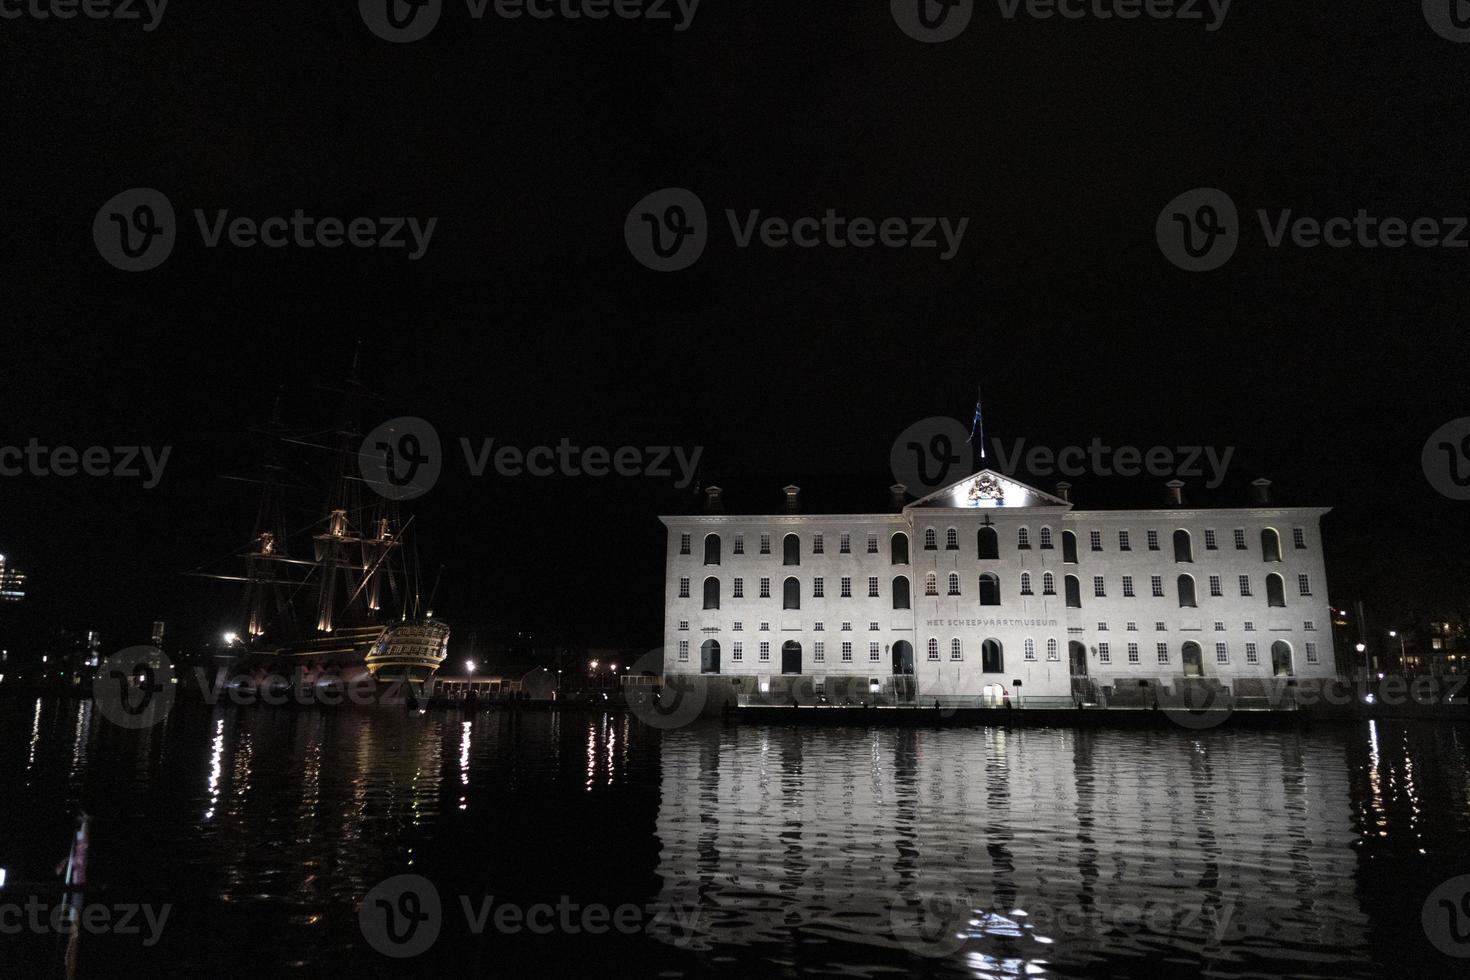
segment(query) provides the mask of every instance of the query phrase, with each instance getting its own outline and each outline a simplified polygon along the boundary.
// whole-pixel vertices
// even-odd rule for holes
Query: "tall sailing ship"
[[[418,563],[408,533],[414,520],[401,521],[398,501],[381,498],[364,485],[357,464],[362,437],[356,422],[359,403],[367,396],[354,373],[344,388],[343,422],[328,431],[292,432],[282,425],[279,398],[270,426],[262,432],[270,445],[264,475],[262,499],[251,541],[234,558],[243,560],[243,574],[215,574],[200,568],[194,574],[244,583],[238,630],[225,636],[231,650],[237,653],[228,669],[230,685],[250,687],[272,682],[307,688],[344,688],[372,681],[380,688],[396,688],[417,697],[447,657],[450,627],[433,616],[431,594],[426,602],[419,591]],[[330,486],[320,513],[303,527],[289,528],[282,500],[288,492],[310,490],[284,461],[289,451],[331,459]]]

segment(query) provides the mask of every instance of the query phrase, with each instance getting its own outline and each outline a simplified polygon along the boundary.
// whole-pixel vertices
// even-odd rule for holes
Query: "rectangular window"
[[[1247,664],[1256,665],[1259,661],[1257,644],[1248,642],[1246,645],[1246,660]]]
[[[878,577],[869,577],[868,582],[868,597],[879,597],[878,584]]]
[[[824,538],[823,534],[814,534],[812,544],[812,554],[824,554]]]
[[[733,582],[733,597],[737,599],[744,598],[743,578],[740,577],[736,577]]]
[[[1156,551],[1160,550],[1158,530],[1147,530],[1147,542],[1148,550],[1152,551]]]
[[[1165,621],[1156,621],[1154,625],[1154,630],[1157,632],[1163,632],[1167,629]]]
[[[1217,664],[1229,664],[1228,645],[1224,642],[1217,642],[1215,646],[1216,650]]]
[[[743,631],[743,621],[735,621],[732,626],[732,630],[736,632]]]
[[[843,642],[841,646],[841,658],[842,662],[847,663],[853,662],[852,642]]]
[[[824,598],[824,581],[823,577],[815,577],[813,580],[813,596],[816,598]]]
[[[1105,578],[1102,576],[1094,576],[1093,580],[1094,592],[1094,597],[1106,597],[1105,582]]]
[[[850,621],[843,621],[841,625],[841,630],[847,632],[852,630],[852,626]]]
[[[1100,642],[1097,647],[1099,660],[1102,664],[1111,664],[1110,644],[1107,642]]]
[[[738,535],[734,538],[733,549],[733,554],[740,555],[744,555],[744,545],[743,536]]]
[[[1251,596],[1251,588],[1249,576],[1245,575],[1239,575],[1239,588],[1241,597],[1247,597]]]
[[[1213,597],[1223,597],[1222,582],[1220,575],[1209,575],[1209,583],[1210,595]]]
[[[759,623],[759,630],[765,632],[770,631],[770,625],[768,621],[763,621]]]
[[[1214,630],[1217,632],[1223,632],[1226,630],[1225,623],[1222,621],[1214,621]]]
[[[849,554],[851,549],[850,533],[841,533],[839,541],[839,549],[841,554]]]
[[[690,579],[682,576],[679,580],[679,598],[690,598]]]
[[[1205,546],[1206,550],[1218,550],[1217,536],[1215,530],[1211,529],[1207,529],[1204,533],[1205,539]]]
[[[816,621],[813,628],[815,632],[824,632],[824,622],[820,621]]]
[[[815,641],[813,645],[813,654],[814,662],[821,663],[825,663],[825,645],[824,641]]]
[[[1151,576],[1151,589],[1153,597],[1164,597],[1162,576]]]
[[[1304,631],[1310,632],[1315,631],[1315,621],[1304,621],[1303,626]]]
[[[1094,530],[1090,532],[1090,546],[1092,551],[1097,552],[1102,551],[1102,536],[1100,531]]]
[[[1306,650],[1306,659],[1308,664],[1316,664],[1319,662],[1317,645],[1315,642],[1306,642],[1305,646]]]
[[[678,660],[681,662],[687,662],[689,658],[689,640],[680,640],[678,643]]]
[[[874,621],[869,623],[869,632],[875,632],[879,630],[879,626],[878,622]]]
[[[1139,644],[1130,642],[1127,646],[1127,659],[1129,664],[1137,666],[1140,662],[1140,653]]]
[[[765,555],[771,554],[771,534],[761,534],[759,544],[760,544],[759,553]]]
[[[1099,622],[1097,625],[1097,630],[1100,632],[1104,632],[1109,631],[1109,627],[1107,622]]]
[[[1298,549],[1307,549],[1305,531],[1303,528],[1294,528],[1293,533],[1294,546]]]
[[[767,599],[771,597],[770,586],[771,579],[767,577],[760,578],[759,598]]]
[[[840,596],[843,598],[851,598],[851,577],[842,577],[840,581]]]
[[[1169,662],[1169,651],[1167,643],[1157,643],[1156,647],[1158,664],[1167,665]]]
[[[1306,574],[1298,574],[1298,582],[1299,594],[1302,596],[1311,596],[1309,576]]]
[[[732,659],[738,662],[743,660],[743,643],[738,641],[733,643],[732,648]]]
[[[1247,550],[1245,531],[1242,529],[1234,529],[1234,541],[1236,550]]]
[[[1134,583],[1132,576],[1123,576],[1122,585],[1124,597],[1135,597]]]
[[[1121,530],[1118,532],[1119,542],[1119,550],[1124,552],[1131,551],[1130,532],[1126,530]]]
[[[869,656],[870,662],[878,662],[880,659],[880,644],[877,642],[870,642],[869,647]]]
[[[1126,631],[1137,632],[1138,630],[1138,626],[1136,621],[1128,621],[1126,624]]]
[[[685,620],[681,620],[679,623],[679,629],[682,631],[687,631],[689,628],[689,621]]]
[[[867,538],[867,554],[878,554],[878,536],[875,534],[869,534]]]
[[[688,556],[691,552],[691,534],[681,534],[680,539],[680,547],[679,554]]]
[[[770,641],[762,641],[759,645],[759,660],[762,662],[769,662],[770,658]]]
[[[1248,632],[1255,632],[1255,626],[1253,621],[1246,621],[1244,624],[1244,630]]]

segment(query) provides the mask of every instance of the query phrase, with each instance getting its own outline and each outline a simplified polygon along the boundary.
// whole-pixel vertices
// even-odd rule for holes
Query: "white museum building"
[[[1247,696],[1263,693],[1273,679],[1317,683],[1337,676],[1319,523],[1327,508],[1273,506],[1269,481],[1256,480],[1250,507],[1198,509],[1186,505],[1180,481],[1169,482],[1164,508],[1136,510],[1075,510],[1065,483],[1052,495],[985,469],[905,506],[903,486],[892,487],[895,505],[890,513],[810,514],[802,512],[799,488],[786,487],[784,510],[768,514],[725,514],[719,487],[707,488],[704,513],[660,518],[668,529],[665,598],[665,676],[699,674],[722,687],[725,700],[758,694],[777,701],[924,703],[946,696],[1041,704],[1126,702],[1144,690],[1204,684]]]

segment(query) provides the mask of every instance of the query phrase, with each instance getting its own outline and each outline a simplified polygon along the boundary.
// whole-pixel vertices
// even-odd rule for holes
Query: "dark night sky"
[[[280,384],[296,417],[328,421],[336,406],[312,386],[342,377],[361,338],[369,381],[386,396],[379,416],[420,415],[435,423],[453,454],[441,485],[416,505],[425,556],[447,564],[438,613],[451,622],[560,626],[587,640],[654,645],[660,636],[663,530],[655,518],[675,497],[668,480],[468,479],[453,447],[459,437],[590,445],[702,444],[708,474],[729,486],[844,479],[887,487],[889,445],[910,422],[942,413],[968,420],[975,382],[984,380],[991,435],[1051,444],[1236,445],[1240,479],[1270,475],[1295,502],[1327,505],[1334,603],[1424,580],[1464,602],[1466,508],[1435,493],[1420,470],[1427,435],[1466,409],[1464,301],[1470,251],[1267,249],[1256,231],[1222,271],[1187,275],[1159,255],[1153,223],[1165,201],[1196,185],[1225,188],[1243,210],[1291,208],[1302,214],[1463,215],[1470,211],[1465,128],[1470,48],[1434,36],[1415,4],[1237,3],[1217,34],[1196,23],[1005,21],[985,2],[964,37],[920,46],[897,30],[885,4],[705,0],[690,31],[629,22],[471,22],[458,2],[427,41],[394,47],[368,34],[351,3],[270,6],[173,1],[158,31],[94,22],[0,22],[5,148],[0,156],[5,332],[0,445],[170,445],[174,455],[159,489],[114,479],[0,478],[0,550],[31,574],[31,597],[9,626],[98,625],[116,642],[140,639],[154,617],[213,633],[233,608],[232,592],[179,575],[247,539],[255,503],[248,489],[218,478],[254,462],[247,427],[263,421]],[[951,263],[928,252],[735,250],[719,216],[726,207],[779,213],[970,217],[965,246]],[[428,256],[411,264],[399,253],[202,249],[189,214],[194,207],[246,214],[438,216]],[[661,276],[634,263],[622,240],[623,217],[642,195],[671,184],[695,189],[717,220],[710,251],[689,271]],[[190,229],[162,269],[129,276],[103,263],[90,240],[93,215],[112,194],[141,184],[165,191]],[[1159,480],[1076,482],[1077,494],[1158,503]]]

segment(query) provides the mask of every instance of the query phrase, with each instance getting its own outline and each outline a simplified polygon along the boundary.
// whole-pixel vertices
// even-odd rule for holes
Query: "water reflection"
[[[1240,738],[1034,730],[912,731],[724,730],[666,735],[658,826],[663,905],[698,904],[700,949],[775,944],[800,965],[813,937],[840,944],[856,970],[855,947],[874,946],[941,961],[944,967],[972,976],[1033,976],[1111,961],[1161,957],[1224,975],[1245,974],[1262,959],[1308,973],[1354,974],[1364,961],[1365,916],[1356,898],[1348,767],[1339,742],[1291,734]]]

